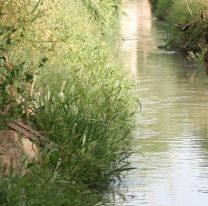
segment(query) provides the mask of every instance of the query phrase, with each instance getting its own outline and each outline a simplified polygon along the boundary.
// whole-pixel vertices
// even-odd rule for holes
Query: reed
[[[125,160],[125,156],[128,156],[125,146],[129,139],[128,137],[132,124],[132,109],[135,101],[131,89],[132,85],[121,73],[117,64],[110,54],[110,48],[107,46],[103,37],[94,38],[86,33],[82,36],[81,28],[78,24],[68,28],[78,32],[73,34],[75,38],[79,34],[79,41],[75,42],[71,41],[72,48],[66,54],[68,57],[66,64],[61,66],[57,71],[56,64],[44,71],[40,77],[38,86],[40,95],[37,100],[37,107],[34,111],[34,119],[40,130],[49,134],[49,138],[57,144],[60,152],[54,154],[55,164],[60,158],[62,161],[61,168],[66,171],[69,177],[79,179],[81,176],[83,181],[91,187],[101,185],[107,182],[111,182],[120,171],[127,169],[129,165]],[[89,25],[89,20],[81,21],[86,23],[85,28]],[[70,169],[64,166],[70,164]],[[71,31],[64,31],[67,33]]]

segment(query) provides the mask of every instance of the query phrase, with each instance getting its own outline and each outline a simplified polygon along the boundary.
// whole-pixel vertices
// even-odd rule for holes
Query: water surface
[[[185,61],[182,54],[172,51],[168,51],[157,49],[158,45],[162,44],[166,35],[164,27],[158,24],[152,15],[149,0],[124,0],[123,9],[126,15],[121,16],[120,20],[121,28],[121,35],[124,40],[120,40],[120,47],[119,58],[126,70],[128,75],[136,81],[138,86],[138,96],[142,104],[142,111],[137,116],[137,127],[132,144],[132,149],[134,153],[130,159],[132,166],[138,168],[129,172],[122,183],[120,189],[124,191],[125,197],[123,201],[121,197],[116,197],[116,205],[137,206],[208,206],[208,106],[208,86],[204,84],[203,74],[199,74],[194,68]]]

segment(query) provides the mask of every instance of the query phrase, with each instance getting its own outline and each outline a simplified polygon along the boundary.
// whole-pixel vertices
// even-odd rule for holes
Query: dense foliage
[[[179,0],[174,1],[170,0],[159,0],[157,1],[153,1],[156,8],[156,16],[161,20],[165,20],[168,24],[168,42],[167,46],[172,48],[176,48],[186,52],[191,51],[195,53],[200,52],[205,53],[208,43],[208,3],[204,0],[200,1],[196,0],[183,1]]]
[[[108,41],[109,34],[116,25],[115,16],[118,12],[119,6],[119,1],[84,0],[74,1],[61,0],[57,2],[50,0],[40,1],[26,0],[6,0],[0,4],[1,11],[0,32],[1,40],[0,61],[1,71],[0,88],[1,94],[0,98],[1,118],[1,127],[10,119],[21,118],[44,135],[45,141],[39,145],[41,152],[39,162],[29,165],[29,172],[24,176],[12,173],[2,176],[0,182],[0,197],[1,205],[93,205],[99,202],[99,196],[95,194],[94,188],[99,190],[108,186],[111,182],[120,177],[121,172],[129,169],[129,164],[127,160],[129,135],[133,125],[133,118],[132,114],[135,103],[132,84],[124,78],[118,64],[111,54],[111,50]]]

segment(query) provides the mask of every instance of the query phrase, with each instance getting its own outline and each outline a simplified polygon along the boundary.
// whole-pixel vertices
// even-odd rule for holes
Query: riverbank
[[[175,0],[177,1],[168,0],[170,1],[160,0],[151,0],[156,17],[157,16],[158,20],[163,21],[167,23],[167,43],[166,48],[169,49],[174,48],[172,49],[177,49],[184,52],[191,52],[191,58],[192,56],[196,62],[203,64],[203,57],[204,53],[208,50],[208,15],[207,11],[208,9],[208,5],[207,1],[194,1],[196,0],[185,1]]]
[[[1,173],[0,186],[0,205],[6,205],[74,205],[98,205],[102,203],[102,192],[126,170],[130,167],[127,158],[129,156],[128,145],[130,138],[130,133],[133,126],[133,113],[136,102],[134,95],[132,83],[124,77],[118,64],[112,56],[108,38],[113,28],[116,28],[116,17],[119,5],[114,1],[97,1],[83,0],[70,2],[63,0],[56,2],[50,0],[37,2],[20,0],[12,1],[8,0],[0,5],[2,11],[1,26],[1,49],[0,53],[1,59],[2,77],[0,81],[0,89],[1,93],[0,102],[1,114],[0,125],[2,130],[8,129],[8,123],[17,120],[39,133],[41,137],[38,141],[34,140],[39,152],[37,159],[29,163],[25,162],[26,157],[22,155],[22,166],[27,172],[23,175],[16,172],[14,168],[8,173]]]

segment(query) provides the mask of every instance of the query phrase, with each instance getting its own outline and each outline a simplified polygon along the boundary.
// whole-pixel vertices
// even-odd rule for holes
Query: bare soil
[[[33,143],[30,139],[19,134],[16,131],[12,130],[7,130],[3,131],[0,131],[0,162],[1,168],[3,172],[7,172],[11,167],[17,171],[21,173],[25,171],[23,167],[23,162],[28,161],[37,160],[38,151],[37,147],[34,142]]]

